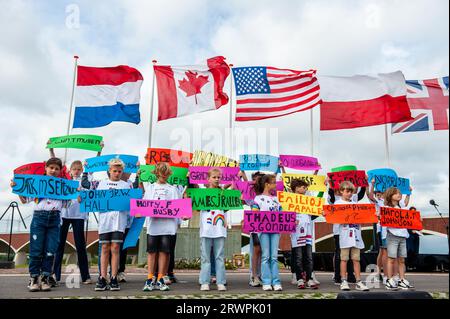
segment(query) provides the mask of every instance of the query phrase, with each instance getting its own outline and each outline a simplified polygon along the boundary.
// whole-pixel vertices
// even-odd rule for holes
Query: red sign
[[[422,230],[423,227],[419,211],[402,209],[387,207],[380,207],[380,220],[381,226],[386,227],[399,228],[403,228],[415,230]]]
[[[145,157],[147,165],[155,165],[160,162],[164,162],[168,163],[172,166],[188,168],[191,161],[193,155],[192,153],[175,150],[159,148],[148,148],[147,153]]]
[[[329,181],[331,188],[335,189],[339,189],[340,184],[344,181],[348,181],[352,183],[355,187],[366,187],[368,186],[368,182],[367,180],[365,171],[358,170],[355,170],[351,171],[345,171],[328,173]]]

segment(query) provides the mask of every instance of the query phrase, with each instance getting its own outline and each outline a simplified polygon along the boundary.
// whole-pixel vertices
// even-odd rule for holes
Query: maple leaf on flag
[[[194,95],[196,104],[197,104],[197,99],[196,95],[202,93],[201,88],[208,82],[208,76],[204,76],[200,75],[197,77],[198,73],[196,72],[188,71],[184,73],[187,75],[187,80],[183,78],[183,80],[179,80],[179,88],[185,92],[187,97]]]

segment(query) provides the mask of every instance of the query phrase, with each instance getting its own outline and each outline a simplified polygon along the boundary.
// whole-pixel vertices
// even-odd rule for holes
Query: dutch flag
[[[109,124],[114,121],[128,122],[138,124],[140,120],[139,104],[140,100],[140,89],[142,84],[143,78],[140,72],[137,69],[124,65],[113,67],[94,67],[78,66],[77,71],[77,85],[75,97],[75,112],[73,128],[88,128],[101,127]]]

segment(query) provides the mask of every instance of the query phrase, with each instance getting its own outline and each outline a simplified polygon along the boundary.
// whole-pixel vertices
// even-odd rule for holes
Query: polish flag
[[[379,74],[373,76],[357,75],[349,77],[329,76],[318,76],[321,91],[320,92],[323,102],[320,107],[321,117],[321,130],[329,130],[346,129],[392,123],[404,122],[412,119],[406,96],[406,87],[404,75],[399,70],[398,72]]]
[[[195,113],[215,110],[228,103],[229,98],[223,91],[224,83],[230,72],[230,69],[226,62],[224,57],[218,56],[207,60],[205,65],[181,66],[154,66],[158,90],[158,102],[159,106],[158,121],[166,120],[172,118],[180,117]]]

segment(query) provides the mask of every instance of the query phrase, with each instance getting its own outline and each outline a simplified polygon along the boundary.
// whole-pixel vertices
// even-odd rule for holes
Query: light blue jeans
[[[225,237],[217,238],[205,238],[201,237],[201,268],[199,282],[201,284],[209,284],[211,276],[211,262],[215,262],[217,284],[225,284],[226,282],[224,249],[225,243]],[[213,249],[214,255],[215,260],[211,261],[211,249]]]
[[[277,285],[282,284],[279,277],[278,258],[278,251],[280,236],[280,234],[261,233],[259,236],[261,247],[261,277],[263,285]]]

